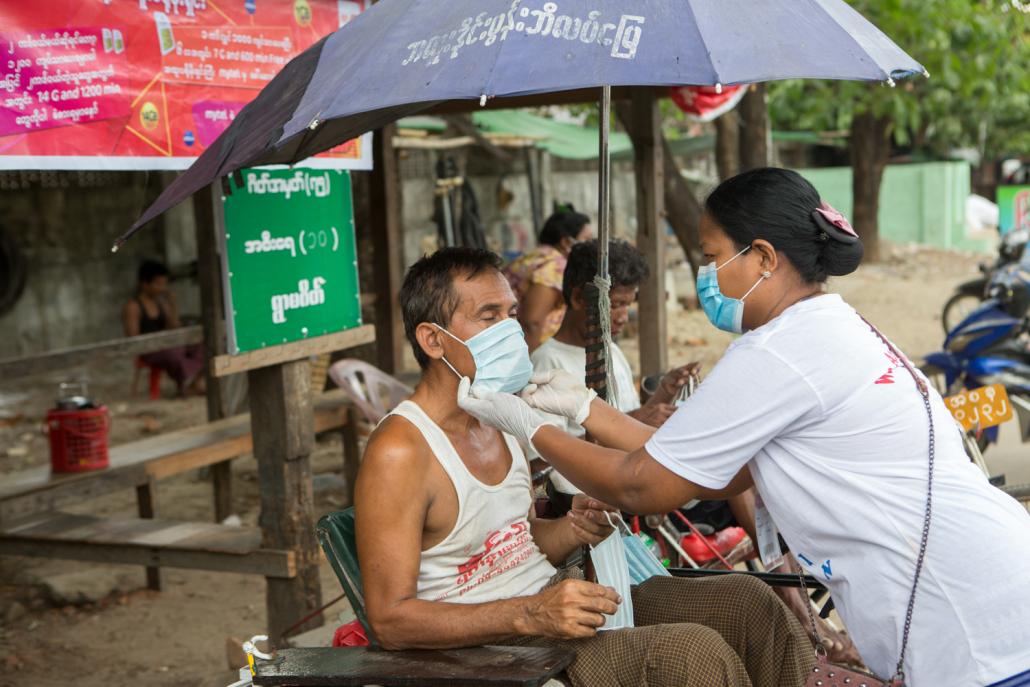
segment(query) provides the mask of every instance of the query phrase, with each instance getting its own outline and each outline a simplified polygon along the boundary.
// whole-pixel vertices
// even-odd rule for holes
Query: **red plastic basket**
[[[46,425],[49,437],[52,469],[54,473],[82,472],[106,468],[109,464],[108,449],[108,438],[110,426],[110,417],[106,406],[94,409],[74,410],[63,410],[53,409],[47,412]]]

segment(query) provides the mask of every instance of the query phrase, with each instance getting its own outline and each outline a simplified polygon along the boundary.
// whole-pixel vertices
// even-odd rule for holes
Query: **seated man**
[[[584,376],[586,360],[587,306],[583,288],[594,280],[597,270],[597,241],[577,243],[570,252],[564,274],[562,293],[567,306],[558,333],[530,355],[536,373],[560,368],[578,377]],[[641,407],[630,367],[622,351],[613,339],[611,346],[611,361],[616,387],[612,405],[646,423],[658,428],[675,410],[674,402],[690,374],[697,370],[696,363],[677,368],[664,376],[656,393]],[[639,285],[649,275],[646,260],[636,248],[624,241],[611,241],[609,248],[609,270],[611,282],[611,332],[614,340],[629,320],[629,309],[636,300]],[[750,490],[721,502],[704,502],[687,515],[693,519],[695,514],[714,513],[716,520],[734,521],[746,531],[753,542],[757,542],[754,494]],[[860,663],[860,658],[849,637],[820,619],[818,628],[832,659],[841,662]],[[790,588],[776,588],[776,592],[791,609],[808,632],[808,610],[801,590]],[[571,496],[580,491],[555,470],[550,475],[551,484],[558,494],[550,493],[562,513]],[[555,422],[575,436],[582,436],[585,430],[579,425],[569,425],[565,418],[554,418]]]
[[[638,685],[787,687],[803,684],[813,660],[813,651],[797,621],[767,586],[752,578],[737,575],[703,580],[657,577],[632,590],[635,628],[597,632],[621,600],[611,588],[559,575],[554,566],[580,546],[599,543],[610,533],[603,520],[604,505],[580,495],[568,517],[549,521],[534,518],[528,461],[517,442],[470,417],[456,405],[459,376],[469,376],[477,384],[509,389],[525,383],[529,376],[528,352],[516,321],[516,298],[499,270],[500,258],[480,249],[448,248],[420,260],[408,272],[399,295],[407,336],[424,374],[413,395],[381,423],[369,440],[356,486],[357,541],[368,618],[377,640],[387,649],[464,647],[493,643],[567,646],[577,653],[568,675],[576,686]]]
[[[657,390],[642,407],[631,368],[624,354],[615,341],[629,320],[629,311],[635,301],[640,283],[648,276],[649,270],[645,259],[636,248],[624,241],[610,241],[609,258],[612,344],[610,364],[615,387],[609,394],[613,406],[646,424],[658,427],[675,411],[674,402],[691,374],[697,369],[696,363],[676,368],[663,377]],[[587,336],[587,303],[583,288],[593,281],[597,268],[597,241],[591,240],[577,244],[570,252],[563,279],[562,296],[566,305],[565,313],[557,333],[532,353],[531,358],[535,372],[561,369],[579,377],[585,373]],[[552,472],[550,477],[555,488],[564,495],[579,491],[558,473]],[[578,425],[569,425],[564,418],[554,418],[555,423],[561,425],[574,436],[583,436],[584,430]]]

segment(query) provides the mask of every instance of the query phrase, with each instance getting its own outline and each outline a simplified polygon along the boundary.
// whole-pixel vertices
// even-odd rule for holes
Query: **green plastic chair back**
[[[342,511],[330,513],[321,518],[316,527],[316,533],[323,550],[339,580],[348,599],[372,646],[378,646],[369,624],[366,614],[361,574],[357,555],[354,507]]]

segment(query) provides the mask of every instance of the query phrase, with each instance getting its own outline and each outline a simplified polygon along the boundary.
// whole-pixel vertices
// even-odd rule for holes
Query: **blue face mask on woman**
[[[529,382],[533,369],[523,331],[517,320],[513,318],[508,318],[487,328],[466,341],[460,339],[443,327],[434,323],[439,329],[467,347],[471,352],[476,368],[472,389],[479,392],[496,392],[515,393],[522,390]],[[458,377],[462,377],[446,358],[442,359]]]
[[[751,249],[750,245],[719,266],[714,262],[699,268],[697,274],[697,290],[699,301],[710,322],[719,329],[734,333],[743,333],[744,300],[766,279],[772,275],[767,270],[761,277],[741,299],[727,297],[721,291],[717,276],[718,271]]]

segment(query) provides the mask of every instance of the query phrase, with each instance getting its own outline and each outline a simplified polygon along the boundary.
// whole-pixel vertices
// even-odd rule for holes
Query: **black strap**
[[[912,586],[907,607],[900,654],[894,675],[891,679],[893,684],[904,685],[904,664],[910,633],[918,584],[924,564],[932,515],[932,490],[935,459],[935,429],[933,420],[931,400],[928,384],[919,376],[910,362],[879,330],[859,314],[860,318],[884,344],[890,352],[911,375],[923,400],[927,414],[929,426],[928,461],[928,480],[925,512],[922,535],[918,552]],[[801,574],[801,583],[806,599],[806,605],[816,642],[816,651],[825,657],[826,652],[817,628],[811,608],[811,604],[807,599],[807,589],[804,583],[804,576]]]

